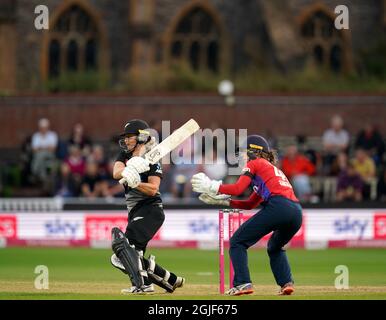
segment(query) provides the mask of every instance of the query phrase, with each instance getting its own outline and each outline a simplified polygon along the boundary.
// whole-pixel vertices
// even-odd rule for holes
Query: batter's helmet
[[[142,132],[140,131],[146,131],[146,129],[149,129],[149,125],[144,121],[139,119],[134,119],[129,121],[125,124],[124,131],[124,132],[119,135],[122,136],[126,136],[130,134],[134,135],[138,135]]]
[[[148,132],[149,126],[145,121],[138,119],[134,119],[126,123],[124,128],[124,132],[120,134],[120,136],[119,145],[126,151],[128,151],[126,145],[124,141],[124,138],[128,136],[136,136],[137,138],[137,144],[143,144],[148,142],[152,139],[151,138],[149,130]]]

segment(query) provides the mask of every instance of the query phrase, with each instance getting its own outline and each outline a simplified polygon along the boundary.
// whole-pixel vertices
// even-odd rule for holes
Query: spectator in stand
[[[88,161],[86,165],[86,171],[85,175],[82,180],[81,187],[81,195],[88,198],[105,197],[109,197],[108,182],[102,178],[98,171],[98,164],[92,161]]]
[[[115,197],[120,198],[125,196],[124,188],[123,185],[119,184],[113,177],[113,169],[115,161],[115,159],[112,160],[108,162],[108,174],[106,179],[108,191],[108,197]]]
[[[381,173],[379,176],[377,187],[377,199],[380,201],[386,201],[386,166],[384,166],[381,171]]]
[[[186,197],[189,198],[193,196],[193,192],[191,186],[190,180],[195,173],[202,171],[202,166],[194,162],[194,155],[198,151],[194,149],[194,143],[192,139],[188,139],[175,151],[173,151],[172,155],[174,154],[179,155],[182,151],[182,156],[178,158],[179,163],[175,163],[174,167],[172,181],[173,179],[172,189],[173,196],[177,198],[182,198]]]
[[[24,140],[22,143],[21,148],[21,157],[20,155],[21,163],[21,169],[22,167],[21,176],[21,184],[24,186],[30,186],[31,184],[32,171],[31,166],[33,157],[32,144],[32,135],[28,135]]]
[[[363,130],[361,130],[357,136],[355,143],[355,147],[363,149],[367,151],[369,155],[375,162],[378,166],[382,162],[384,151],[385,153],[385,145],[383,139],[381,135],[374,125],[368,123]]]
[[[323,137],[323,147],[324,155],[323,160],[324,170],[323,168],[324,174],[330,175],[331,166],[339,152],[347,152],[349,146],[350,138],[348,132],[343,128],[344,124],[343,120],[340,116],[336,115],[331,119],[331,127],[324,132]]]
[[[189,198],[193,196],[193,192],[190,186],[189,182],[191,178],[198,170],[200,166],[196,164],[192,163],[182,163],[180,164],[176,164],[175,167],[173,180],[174,182],[172,186],[172,192],[174,196],[178,198],[182,198],[186,197]]]
[[[300,134],[296,136],[296,140],[299,152],[306,156],[311,162],[315,167],[315,171],[318,172],[321,170],[322,164],[321,154],[308,145],[307,140],[307,136],[303,134]]]
[[[73,175],[77,175],[81,177],[85,174],[86,164],[84,157],[82,155],[80,148],[76,145],[72,145],[68,148],[69,150],[69,154],[67,158],[64,162],[69,166],[70,171]]]
[[[69,168],[72,177],[78,186],[80,185],[86,169],[86,162],[79,147],[76,145],[72,145],[67,149],[69,149],[68,156],[65,160],[64,162]]]
[[[66,163],[62,163],[60,167],[60,170],[55,182],[55,193],[54,191],[55,196],[60,197],[75,197],[79,196],[80,190],[79,191],[80,186],[79,181],[76,180],[71,172],[69,165]]]
[[[370,180],[376,176],[376,167],[374,161],[368,154],[365,149],[359,148],[355,150],[355,157],[352,161],[353,165],[355,169],[360,175],[365,182],[369,182]]]
[[[361,201],[363,197],[362,193],[363,191],[363,182],[360,176],[356,171],[352,163],[347,163],[347,169],[342,171],[338,176],[337,187],[337,193],[336,200],[341,202],[342,201]]]
[[[89,160],[97,163],[98,167],[99,174],[104,178],[108,179],[109,177],[109,165],[105,157],[104,150],[102,146],[100,145],[95,145],[92,147],[92,151],[89,156]]]
[[[370,195],[370,186],[372,179],[376,177],[376,168],[374,160],[372,159],[364,149],[359,148],[355,152],[355,157],[352,161],[353,166],[355,170],[361,177],[363,182],[364,182],[363,193],[364,198],[368,199]]]
[[[346,153],[342,152],[340,152],[337,156],[333,163],[331,167],[331,175],[334,176],[338,176],[339,174],[347,169],[348,161],[348,157]]]
[[[78,124],[75,124],[72,130],[70,137],[68,141],[68,145],[75,145],[79,147],[81,151],[84,156],[88,156],[90,152],[92,143],[90,139],[84,132],[84,128],[82,124],[80,123],[76,123]]]
[[[31,170],[34,176],[42,182],[46,181],[49,176],[53,173],[56,158],[55,153],[58,141],[57,134],[53,131],[50,130],[50,123],[48,119],[43,118],[38,121],[38,131],[33,134],[31,143],[33,155],[32,159]]]
[[[281,162],[282,170],[287,177],[291,182],[293,186],[296,196],[302,201],[308,201],[312,194],[311,186],[310,181],[310,176],[314,175],[315,171],[315,167],[311,161],[306,157],[299,153],[296,145],[291,145],[286,148],[285,155]]]

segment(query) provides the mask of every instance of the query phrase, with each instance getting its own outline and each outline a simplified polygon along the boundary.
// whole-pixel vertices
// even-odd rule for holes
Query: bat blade
[[[157,145],[143,156],[148,160],[150,164],[154,164],[161,160],[163,157],[172,151],[180,145],[187,139],[195,133],[200,128],[198,124],[194,119],[191,119],[179,128],[174,131],[171,135],[164,139],[161,143]],[[122,178],[118,183],[123,184],[125,180]]]
[[[180,145],[200,128],[198,124],[194,119],[191,119],[182,126],[176,130],[169,136],[147,153],[146,152],[145,157],[151,164],[155,164],[167,154],[169,153]]]

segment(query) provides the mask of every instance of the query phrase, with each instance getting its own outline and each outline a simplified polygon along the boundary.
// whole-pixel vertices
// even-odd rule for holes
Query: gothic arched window
[[[51,78],[59,76],[62,72],[76,72],[88,70],[98,70],[99,66],[98,60],[99,36],[98,29],[96,24],[88,13],[77,5],[73,5],[62,13],[53,27],[50,31],[50,35],[48,49],[48,73]]]
[[[188,12],[185,16],[180,19],[173,33],[170,48],[170,54],[173,59],[180,59],[188,61],[193,70],[210,70],[213,72],[217,72],[219,68],[219,63],[221,46],[220,29],[211,15],[202,8],[194,8]]]
[[[317,10],[304,21],[301,26],[301,34],[305,42],[310,57],[314,63],[321,66],[325,66],[336,72],[342,71],[344,60],[344,52],[345,48],[343,36],[341,31],[336,29],[334,25],[334,18],[321,10]]]

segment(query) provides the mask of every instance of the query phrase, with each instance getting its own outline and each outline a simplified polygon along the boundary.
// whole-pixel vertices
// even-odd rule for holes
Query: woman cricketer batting
[[[233,287],[226,293],[230,295],[240,295],[253,293],[253,286],[251,282],[247,261],[247,250],[264,236],[273,231],[268,243],[267,251],[269,256],[271,269],[277,283],[280,287],[279,295],[291,295],[294,290],[294,283],[286,253],[282,246],[288,243],[301,227],[302,221],[302,209],[286,176],[275,166],[276,158],[275,153],[271,151],[267,142],[262,136],[252,135],[247,137],[247,148],[246,152],[247,160],[243,173],[235,184],[223,184],[219,181],[210,180],[205,174],[199,173],[193,176],[191,182],[194,191],[202,193],[199,199],[208,204],[222,205],[242,209],[252,209],[262,204],[262,209],[239,227],[230,240],[230,256],[234,269]],[[253,191],[248,200],[232,200],[227,195],[240,196],[251,184]]]
[[[148,242],[152,239],[163,223],[165,218],[159,188],[162,176],[162,169],[159,163],[153,165],[139,155],[153,148],[156,140],[150,136],[149,127],[145,121],[134,119],[126,124],[119,140],[121,150],[115,162],[113,170],[113,178],[119,180],[124,179],[125,196],[128,213],[128,224],[124,234],[119,228],[112,228],[112,248],[114,252],[111,258],[112,265],[127,274],[131,279],[132,287],[128,289],[123,289],[121,293],[128,293],[141,294],[154,292],[154,283],[170,293],[184,284],[184,278],[177,276],[155,263],[155,257],[151,255],[147,260],[144,255]]]

